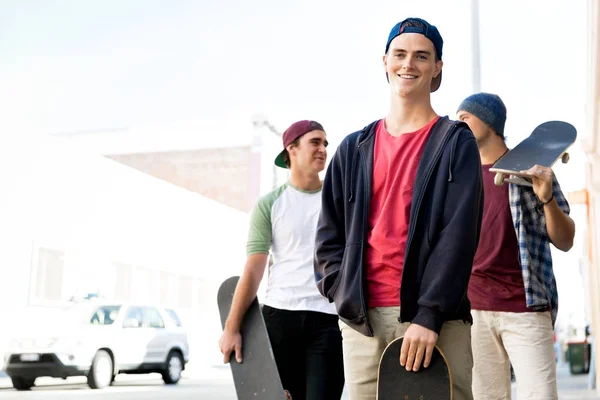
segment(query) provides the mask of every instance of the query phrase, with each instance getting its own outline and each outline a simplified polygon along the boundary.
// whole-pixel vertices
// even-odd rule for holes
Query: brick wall
[[[252,152],[250,146],[239,147],[146,153],[111,155],[107,157],[163,180],[210,198],[237,209],[245,212],[249,211],[259,195],[260,159],[258,154]]]

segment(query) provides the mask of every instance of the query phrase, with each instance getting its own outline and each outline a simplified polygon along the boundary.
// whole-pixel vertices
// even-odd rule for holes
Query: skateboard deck
[[[246,312],[241,326],[242,346],[242,364],[236,361],[234,353],[231,354],[230,363],[238,400],[256,399],[273,400],[285,400],[290,398],[283,389],[275,361],[262,313],[256,297]],[[236,276],[227,279],[222,283],[218,291],[217,300],[223,329],[229,314],[235,290],[240,277]]]
[[[426,369],[421,366],[418,372],[408,371],[400,365],[400,354],[403,338],[396,339],[389,344],[384,351],[381,358],[378,372],[377,393],[377,400],[452,400],[452,377],[444,355],[438,347],[434,347],[431,363]]]
[[[541,124],[536,127],[530,136],[521,142],[514,148],[508,152],[490,168],[490,172],[497,172],[494,181],[497,186],[501,186],[505,182],[513,183],[532,187],[531,181],[526,174],[519,172],[528,170],[534,166],[539,165],[551,168],[558,159],[562,159],[563,164],[569,161],[569,156],[566,151],[575,141],[577,136],[577,132],[573,125],[562,121],[550,121]]]

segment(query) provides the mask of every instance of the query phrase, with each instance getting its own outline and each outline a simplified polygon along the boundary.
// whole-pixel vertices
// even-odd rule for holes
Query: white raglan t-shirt
[[[311,192],[303,191],[294,187],[290,183],[286,183],[260,198],[252,211],[247,244],[247,255],[272,252],[274,262],[268,271],[268,281],[265,298],[262,303],[277,309],[313,311],[336,314],[335,305],[331,303],[319,293],[316,284],[313,261],[314,257],[315,237],[318,217],[321,209],[321,190]]]

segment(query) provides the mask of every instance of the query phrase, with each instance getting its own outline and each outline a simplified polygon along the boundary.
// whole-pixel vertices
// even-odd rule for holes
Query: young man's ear
[[[298,147],[293,144],[291,144],[286,147],[286,151],[287,150],[289,156],[291,157],[292,152],[296,153],[295,152],[295,148]]]
[[[382,65],[383,67],[385,72],[387,72],[387,53],[382,56]]]
[[[434,78],[437,78],[441,72],[443,67],[443,62],[442,60],[438,60],[437,62],[436,60],[436,65],[434,74]]]
[[[383,66],[386,77],[387,82],[389,83],[389,76],[387,70],[387,53],[383,55],[382,60],[382,66]]]

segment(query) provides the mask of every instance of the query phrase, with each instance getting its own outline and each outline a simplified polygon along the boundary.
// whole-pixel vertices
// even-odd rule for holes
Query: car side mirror
[[[138,328],[140,325],[139,321],[137,319],[133,318],[128,318],[124,320],[123,324],[123,328]]]

